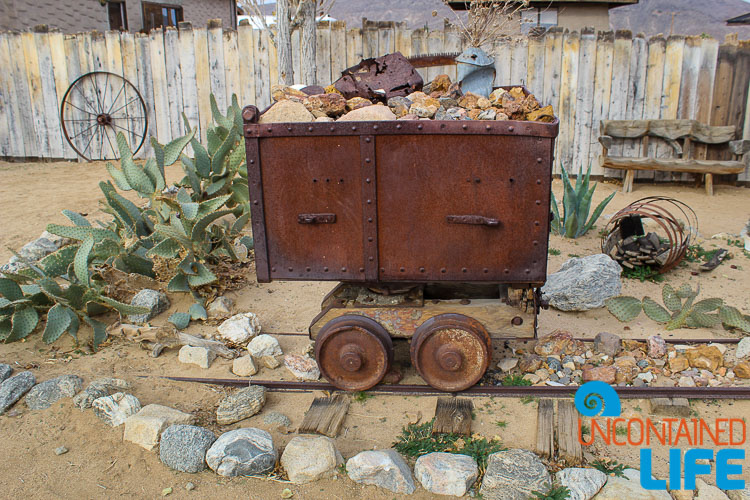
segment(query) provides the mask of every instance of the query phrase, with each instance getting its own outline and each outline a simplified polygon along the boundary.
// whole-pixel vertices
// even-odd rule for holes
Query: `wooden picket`
[[[212,118],[210,100],[212,93],[223,112],[236,94],[240,105],[254,104],[263,109],[272,103],[271,86],[280,82],[275,46],[268,32],[245,23],[236,30],[223,28],[219,21],[210,21],[205,28],[181,22],[179,28],[155,29],[150,34],[109,32],[65,35],[40,28],[33,32],[0,32],[0,84],[0,157],[76,159],[77,155],[64,139],[59,118],[61,101],[72,81],[91,71],[107,71],[124,77],[139,90],[147,110],[148,132],[139,159],[151,155],[150,137],[165,143],[184,133],[183,113],[203,141]],[[711,38],[674,35],[647,38],[627,31],[593,33],[590,29],[580,33],[554,28],[542,36],[501,38],[483,48],[493,57],[496,70],[495,85],[525,85],[543,105],[551,104],[560,120],[554,167],[558,175],[562,165],[574,174],[591,164],[594,176],[620,177],[620,171],[605,171],[598,166],[600,121],[607,119],[689,118],[714,125],[736,125],[738,138],[750,138],[750,42],[731,37],[721,43]],[[397,51],[406,56],[462,51],[467,45],[459,30],[447,22],[442,30],[409,29],[405,23],[363,20],[362,27],[350,27],[340,21],[320,23],[317,31],[316,84],[325,86],[336,80],[345,69],[366,58]],[[104,96],[124,104],[126,116],[135,116],[140,104],[118,81],[101,77],[99,94],[91,88],[69,96],[78,109],[71,110],[73,119],[84,119]],[[66,131],[102,146],[113,156],[114,135],[106,135],[73,121]],[[661,156],[672,155],[667,146],[650,143],[644,152],[639,140],[616,145],[613,154]],[[292,62],[295,84],[312,83],[301,81],[300,30],[292,33]],[[729,158],[725,148],[694,144],[695,158]],[[456,65],[418,69],[426,82],[443,73],[455,80]],[[636,174],[639,180],[688,179],[687,175],[646,172]],[[750,180],[750,170],[739,176],[739,180]],[[139,138],[131,132],[131,142]]]

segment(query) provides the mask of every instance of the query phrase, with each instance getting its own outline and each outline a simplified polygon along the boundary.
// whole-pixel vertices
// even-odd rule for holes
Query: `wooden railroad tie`
[[[541,457],[563,459],[570,465],[581,464],[583,457],[583,450],[578,438],[578,422],[579,414],[572,400],[560,400],[558,403],[557,428],[555,433],[554,402],[551,398],[539,400],[536,447],[537,452]]]
[[[471,400],[466,398],[446,397],[442,397],[437,399],[435,414],[435,418],[432,430],[432,434],[443,433],[450,433],[466,435],[471,435],[471,431],[473,404]]]
[[[350,399],[347,395],[339,394],[331,397],[319,397],[314,399],[299,429],[299,433],[315,433],[324,435],[334,438],[337,436],[348,411],[350,403]]]

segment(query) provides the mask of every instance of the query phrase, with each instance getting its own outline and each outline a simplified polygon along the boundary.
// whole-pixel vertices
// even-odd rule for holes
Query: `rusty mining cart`
[[[550,216],[550,188],[554,141],[558,132],[558,120],[550,123],[519,121],[396,121],[259,124],[260,109],[249,105],[243,111],[257,278],[260,283],[275,280],[328,280],[341,282],[322,302],[321,311],[308,327],[321,373],[333,385],[344,390],[366,390],[380,382],[392,364],[394,339],[410,341],[411,361],[427,384],[444,391],[460,391],[479,382],[492,358],[492,337],[534,337],[540,302],[539,288],[545,283]]]

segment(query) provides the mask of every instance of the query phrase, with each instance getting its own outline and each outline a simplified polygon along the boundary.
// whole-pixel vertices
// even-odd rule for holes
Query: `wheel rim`
[[[147,111],[144,100],[134,85],[126,79],[114,73],[100,71],[83,74],[70,85],[63,98],[60,110],[60,118],[63,134],[67,142],[78,155],[87,160],[119,159],[120,155],[117,139],[118,132],[122,132],[133,154],[139,151],[145,140],[148,127]]]
[[[350,391],[360,391],[369,389],[381,381],[390,368],[393,356],[392,341],[387,331],[375,321],[364,316],[349,315],[330,320],[321,330],[315,343],[316,359],[322,375],[335,387]]]
[[[410,350],[412,362],[423,379],[431,386],[444,391],[459,391],[469,388],[479,381],[489,366],[492,351],[491,346],[491,339],[485,328],[477,321],[461,314],[444,314],[429,319],[417,328],[412,341]]]

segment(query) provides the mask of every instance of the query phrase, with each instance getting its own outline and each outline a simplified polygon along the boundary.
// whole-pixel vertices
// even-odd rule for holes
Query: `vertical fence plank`
[[[638,120],[643,118],[643,112],[645,95],[646,77],[648,58],[648,50],[647,43],[643,35],[639,35],[632,39],[631,56],[629,67],[630,74],[628,84],[628,90],[626,110],[626,118],[630,120]],[[623,146],[623,156],[636,157],[641,156],[641,147],[642,139],[634,139],[626,140]]]
[[[49,159],[50,155],[49,135],[45,125],[45,115],[43,91],[41,86],[38,57],[34,34],[30,32],[21,33],[23,44],[23,61],[25,64],[25,78],[28,83],[31,106],[29,110],[33,118],[36,147],[32,156],[37,156]]]
[[[225,74],[225,83],[226,105],[230,106],[232,95],[237,95],[239,97],[241,88],[239,70],[239,59],[237,33],[235,30],[225,30],[223,33],[223,47]],[[276,80],[272,80],[271,83],[278,83],[278,75]],[[221,113],[225,112],[224,108]]]
[[[560,122],[558,141],[558,151],[555,171],[560,174],[560,168],[565,168],[572,176],[577,174],[573,164],[573,146],[575,119],[575,105],[577,100],[578,75],[580,43],[580,36],[576,31],[564,34],[563,47],[559,112]]]
[[[356,65],[363,57],[363,30],[359,28],[353,28],[348,30],[347,31],[347,40],[346,63],[347,68]]]
[[[596,36],[593,29],[581,31],[580,46],[578,62],[578,72],[575,108],[571,123],[574,123],[573,140],[574,149],[572,163],[573,171],[577,173],[581,169],[585,172],[590,165],[589,160],[589,154],[591,147],[592,126],[594,98],[593,82],[595,77],[596,61]]]
[[[697,107],[698,93],[698,80],[700,68],[700,37],[694,36],[686,37],[683,55],[683,62],[681,74],[680,93],[678,103],[677,118],[694,119]],[[681,174],[674,174],[671,178],[685,181],[697,178],[698,174],[693,174],[683,173]],[[688,147],[690,150],[683,151],[684,157],[693,157],[693,151],[696,146],[695,142]]]
[[[120,31],[106,31],[105,36],[106,56],[105,69],[114,75],[122,76],[122,56],[120,35]],[[102,159],[113,159],[119,157],[116,138],[118,132],[125,132],[117,127],[122,127],[122,120],[114,119],[113,123],[116,127],[101,127],[100,132],[104,137],[102,152]],[[116,77],[110,76],[104,79],[105,92],[102,98],[102,104],[107,114],[112,113],[117,107],[122,95],[120,91],[123,86]]]
[[[544,57],[545,53],[544,42],[544,38],[537,36],[529,38],[527,60],[527,66],[526,83],[528,90],[535,95],[542,106],[547,105],[547,97],[544,93]]]
[[[264,30],[263,36],[267,47],[268,47],[268,57],[269,79],[269,90],[271,84],[278,83],[280,82],[279,77],[278,58],[276,45],[271,40],[271,38],[268,32]]]
[[[363,17],[362,24],[362,58],[373,58],[379,55],[378,43],[377,22],[368,20]]]
[[[411,44],[412,50],[411,48],[412,55],[422,55],[428,53],[427,42],[427,34],[425,28],[420,28],[412,31]],[[420,68],[418,71],[422,77],[425,83],[429,82],[427,68]],[[363,47],[364,45],[364,36],[363,38]]]
[[[122,101],[117,107],[124,106],[118,112],[129,121],[131,130],[130,137],[131,149],[137,148],[142,138],[144,143],[148,140],[148,133],[143,130],[147,124],[146,119],[148,107],[145,110],[141,108],[139,100],[131,88],[126,86],[123,90]],[[120,36],[122,56],[122,65],[123,77],[131,83],[137,90],[139,85],[138,72],[138,63],[137,59],[135,39],[133,33],[122,32]],[[144,106],[146,102],[144,97]]]
[[[255,67],[256,95],[256,105],[262,110],[270,104],[271,99],[269,81],[268,52],[268,38],[262,36],[262,30],[253,30],[253,43]]]
[[[206,28],[198,28],[193,30],[197,88],[197,95],[201,136],[201,140],[205,145],[206,137],[206,133],[208,126],[212,120],[211,116],[210,97],[211,91],[210,68],[208,52],[208,33]],[[249,102],[254,104],[255,98],[254,92],[252,98]],[[252,28],[247,27],[252,35]],[[254,74],[251,80],[255,81]],[[251,53],[248,57],[254,57]]]
[[[226,97],[224,56],[223,45],[223,33],[221,25],[221,20],[210,20],[208,24],[208,55],[211,93],[213,93],[220,110],[225,110],[227,105]],[[268,75],[266,75],[266,81],[268,81]]]
[[[60,32],[53,32],[48,35],[50,50],[50,55],[54,77],[56,99],[55,99],[57,114],[56,116],[59,129],[59,139],[62,151],[62,157],[75,160],[76,156],[74,152],[69,146],[63,136],[59,118],[60,116],[60,108],[63,97],[70,83],[68,79],[67,61],[65,54],[65,44],[64,35]]]
[[[156,125],[157,123],[156,134],[157,140],[164,145],[173,139],[168,110],[169,106],[167,94],[166,69],[164,54],[164,38],[162,30],[159,28],[151,31],[149,36],[151,67],[151,71],[153,82],[153,87]]]
[[[665,60],[664,79],[662,87],[662,95],[660,109],[660,119],[676,119],[678,110],[683,60],[685,41],[685,37],[677,35],[670,35],[667,40],[665,55]],[[671,146],[663,144],[657,144],[656,157],[665,157],[672,156]],[[673,175],[669,172],[655,172],[654,179],[658,181],[665,180],[670,180]]]
[[[458,53],[462,52],[462,43],[461,34],[456,27],[446,21],[444,29],[444,52],[453,53]],[[457,69],[456,65],[444,66],[444,72],[451,78],[451,82],[457,80]]]
[[[395,50],[399,52],[406,57],[410,57],[412,54],[411,33],[406,22],[396,23],[395,36]]]
[[[429,32],[427,39],[427,53],[438,53],[443,52],[444,42],[444,35],[442,30],[433,30]],[[428,81],[432,81],[437,76],[445,73],[445,67],[435,67],[431,68],[426,68],[426,70]]]
[[[344,22],[340,21],[336,21],[331,24],[331,83],[341,77],[342,71],[349,67],[346,65],[347,57],[347,47],[346,26]]]
[[[64,157],[63,139],[59,116],[59,108],[49,38],[48,32],[34,32],[34,40],[36,45],[38,58],[40,83],[45,112],[44,119],[44,130],[49,146],[48,154],[50,158],[60,159]]]
[[[660,110],[663,82],[666,41],[663,36],[659,35],[648,40],[648,55],[646,75],[646,87],[644,100],[643,119],[658,119],[660,115]],[[655,157],[657,148],[657,141],[649,141],[648,150],[643,152],[644,156]],[[640,179],[648,179],[653,180],[655,172],[643,171],[641,172],[636,172],[635,178]]]
[[[73,35],[65,35],[63,41],[67,73],[64,79],[69,87],[77,78],[83,74],[81,69],[79,45],[79,36]],[[82,99],[81,93],[77,91],[72,91],[68,97],[75,107],[71,106],[65,114],[69,116],[74,120],[81,120],[71,122],[69,126],[65,125],[70,138],[74,138],[82,130],[91,125],[84,125],[89,119],[87,114],[82,111],[86,106]],[[65,146],[72,158],[79,158],[75,152],[65,139]],[[62,95],[64,98],[67,87]]]
[[[628,90],[630,73],[629,69],[631,57],[632,37],[630,30],[617,30],[615,34],[613,57],[612,84],[611,89],[608,119],[615,120],[621,120],[626,119],[627,111]],[[615,155],[621,155],[623,148],[622,141],[617,141],[610,150],[610,154]],[[618,178],[622,177],[622,172],[609,169],[605,175]]]
[[[23,140],[23,157],[29,157],[38,156],[38,145],[36,138],[33,110],[31,100],[31,92],[25,66],[25,57],[17,57],[24,54],[24,44],[22,35],[15,33],[9,34],[8,43],[10,53],[18,56],[11,58],[12,64],[13,87],[20,115],[20,123],[18,124]]]
[[[317,42],[316,54],[317,82],[322,87],[328,86],[331,82],[331,42],[330,21],[318,22],[316,38]]]
[[[512,42],[511,49],[511,85],[526,85],[528,54],[528,48],[529,42],[527,37],[515,37]]]
[[[0,33],[0,66],[6,70],[0,72],[0,157],[13,156],[17,155],[18,148],[16,144],[18,136],[15,125],[16,117],[14,106],[16,106],[12,82],[12,74],[5,68],[10,68],[11,63],[7,37],[7,33]],[[22,150],[22,142],[18,141]]]
[[[547,33],[545,40],[545,64],[543,90],[545,101],[548,105],[552,105],[557,117],[559,115],[559,98],[561,71],[562,51],[562,41],[563,31],[558,28],[552,28]]]
[[[710,123],[710,119],[714,92],[714,79],[717,67],[718,41],[712,38],[705,38],[701,40],[701,61],[699,70],[697,92],[697,105],[695,113],[695,119],[706,124]],[[706,159],[707,155],[707,145],[703,144],[697,144],[695,150],[695,158],[700,159]]]
[[[507,86],[512,84],[511,79],[511,42],[509,38],[503,38],[495,42],[492,48],[492,52],[495,62],[496,75],[495,80],[495,86]]]
[[[384,21],[378,23],[378,56],[380,56],[394,52],[395,52],[395,30],[393,21]]]
[[[241,92],[239,99],[241,107],[256,103],[255,74],[255,63],[253,47],[252,27],[247,23],[239,26],[238,33],[238,51],[240,55],[239,65]],[[295,83],[298,83],[298,79],[301,74],[295,65]]]
[[[180,23],[179,36],[180,58],[182,85],[182,91],[183,113],[187,118],[192,128],[197,128],[196,137],[200,138],[200,117],[198,99],[198,89],[196,68],[195,43],[192,25],[189,23]],[[188,145],[189,153],[193,151]],[[189,132],[185,129],[185,133]]]
[[[612,73],[613,69],[614,35],[612,31],[601,32],[597,33],[597,44],[594,83],[594,105],[592,110],[591,155],[593,166],[591,175],[604,175],[604,170],[600,165],[598,157],[602,150],[598,142],[601,121],[607,119],[609,111],[609,105],[611,94]],[[597,161],[592,160],[597,157]]]
[[[135,36],[135,43],[136,61],[138,73],[138,89],[144,101],[146,107],[147,125],[147,137],[145,138],[143,146],[137,155],[142,158],[150,157],[152,152],[151,137],[157,137],[157,128],[153,85],[154,85],[151,62],[150,37],[146,34],[138,32]]]

